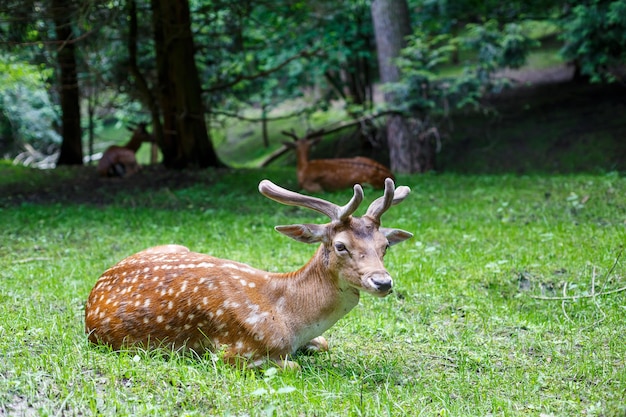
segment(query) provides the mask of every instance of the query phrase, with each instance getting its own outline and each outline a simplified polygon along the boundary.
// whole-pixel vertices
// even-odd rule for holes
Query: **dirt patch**
[[[438,170],[449,172],[472,173],[537,173],[560,174],[580,172],[626,171],[626,87],[620,84],[602,85],[570,81],[572,69],[566,66],[543,71],[520,74],[507,74],[519,80],[518,86],[486,100],[486,107],[490,111],[467,113],[454,115],[439,157]]]

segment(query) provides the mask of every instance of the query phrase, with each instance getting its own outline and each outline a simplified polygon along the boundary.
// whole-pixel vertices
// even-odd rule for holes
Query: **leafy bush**
[[[620,0],[610,2],[597,0],[587,4],[578,5],[572,9],[572,17],[567,19],[561,38],[566,42],[561,52],[566,59],[570,59],[575,61],[581,74],[589,76],[591,81],[596,82],[604,81],[611,82],[620,79],[617,70],[626,63],[626,51],[624,47],[624,39],[626,39],[626,1]]]
[[[0,61],[0,125],[1,123],[0,150],[2,154],[16,152],[22,144],[28,143],[37,148],[44,148],[52,144],[57,144],[61,142],[61,137],[53,127],[58,124],[58,113],[48,94],[45,79],[49,76],[51,71],[32,65],[16,62],[7,57],[3,57]]]

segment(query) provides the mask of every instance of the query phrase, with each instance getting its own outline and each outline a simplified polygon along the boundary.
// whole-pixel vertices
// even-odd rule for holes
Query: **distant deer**
[[[411,190],[406,185],[394,189],[394,182],[389,178],[385,183],[384,195],[371,203],[365,215],[359,218],[352,216],[364,198],[361,185],[354,185],[354,196],[342,207],[321,199],[286,190],[266,180],[260,182],[259,191],[267,197],[284,204],[308,208],[328,216],[331,223],[276,226],[277,231],[303,243],[321,243],[315,255],[299,270],[287,273],[266,272],[241,263],[189,251],[186,247],[175,245],[156,246],[128,257],[104,272],[89,295],[85,311],[86,331],[91,342],[107,344],[117,349],[136,344],[146,348],[158,346],[176,349],[185,347],[197,352],[222,350],[226,361],[234,364],[244,361],[251,368],[270,360],[283,367],[298,368],[288,358],[298,350],[321,351],[328,349],[328,344],[321,334],[358,304],[360,290],[382,298],[392,291],[392,278],[383,265],[383,258],[388,247],[410,238],[411,234],[403,230],[380,227],[381,217],[390,207],[404,200]]]
[[[293,132],[282,131],[283,134],[292,138],[294,142],[283,142],[288,148],[295,149],[297,160],[296,170],[299,186],[308,192],[331,191],[343,189],[351,187],[355,184],[369,184],[378,189],[384,188],[386,178],[394,179],[392,172],[385,166],[370,158],[362,157],[309,160],[309,152],[311,147],[322,139],[320,137],[310,140],[308,136],[299,139]]]
[[[105,177],[127,177],[138,172],[140,167],[136,159],[136,153],[143,142],[154,142],[153,136],[146,131],[146,123],[139,123],[132,132],[131,138],[127,144],[123,146],[112,145],[106,149],[98,164],[97,170],[99,175]]]

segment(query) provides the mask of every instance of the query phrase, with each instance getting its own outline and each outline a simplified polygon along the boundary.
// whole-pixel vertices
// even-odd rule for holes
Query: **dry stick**
[[[566,296],[567,286],[567,282],[565,282],[563,286],[563,298],[561,304],[562,311],[565,317],[568,321],[574,323],[568,315],[565,308],[565,303],[567,299]]]
[[[595,298],[598,296],[603,296],[621,292],[626,291],[626,286],[617,289],[606,291],[604,291],[608,278],[614,271],[623,253],[624,249],[622,246],[612,266],[606,275],[607,278],[604,283],[600,292],[596,294],[595,291],[595,277],[592,277],[592,293],[586,295],[566,296],[565,293],[567,283],[565,283],[564,288],[564,296],[560,297],[556,297],[536,296],[530,295],[530,297],[534,299],[545,300],[574,300],[586,298]]]
[[[596,268],[594,265],[592,276],[592,290],[593,300],[596,307],[603,317],[591,325],[594,327],[606,319],[607,315],[606,314],[602,309],[599,304],[595,293],[595,284]],[[605,282],[601,291],[601,293],[604,288],[604,286],[608,280],[608,274],[607,276],[607,280],[605,280]]]

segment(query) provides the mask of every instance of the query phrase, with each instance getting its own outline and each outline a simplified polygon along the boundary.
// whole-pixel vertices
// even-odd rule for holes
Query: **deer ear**
[[[309,224],[298,224],[294,225],[275,226],[275,230],[297,241],[307,243],[314,243],[321,242],[325,235],[326,230],[323,225]]]
[[[412,237],[414,235],[411,233],[400,229],[384,228],[381,227],[379,230],[384,234],[388,241],[390,246],[400,243]]]

